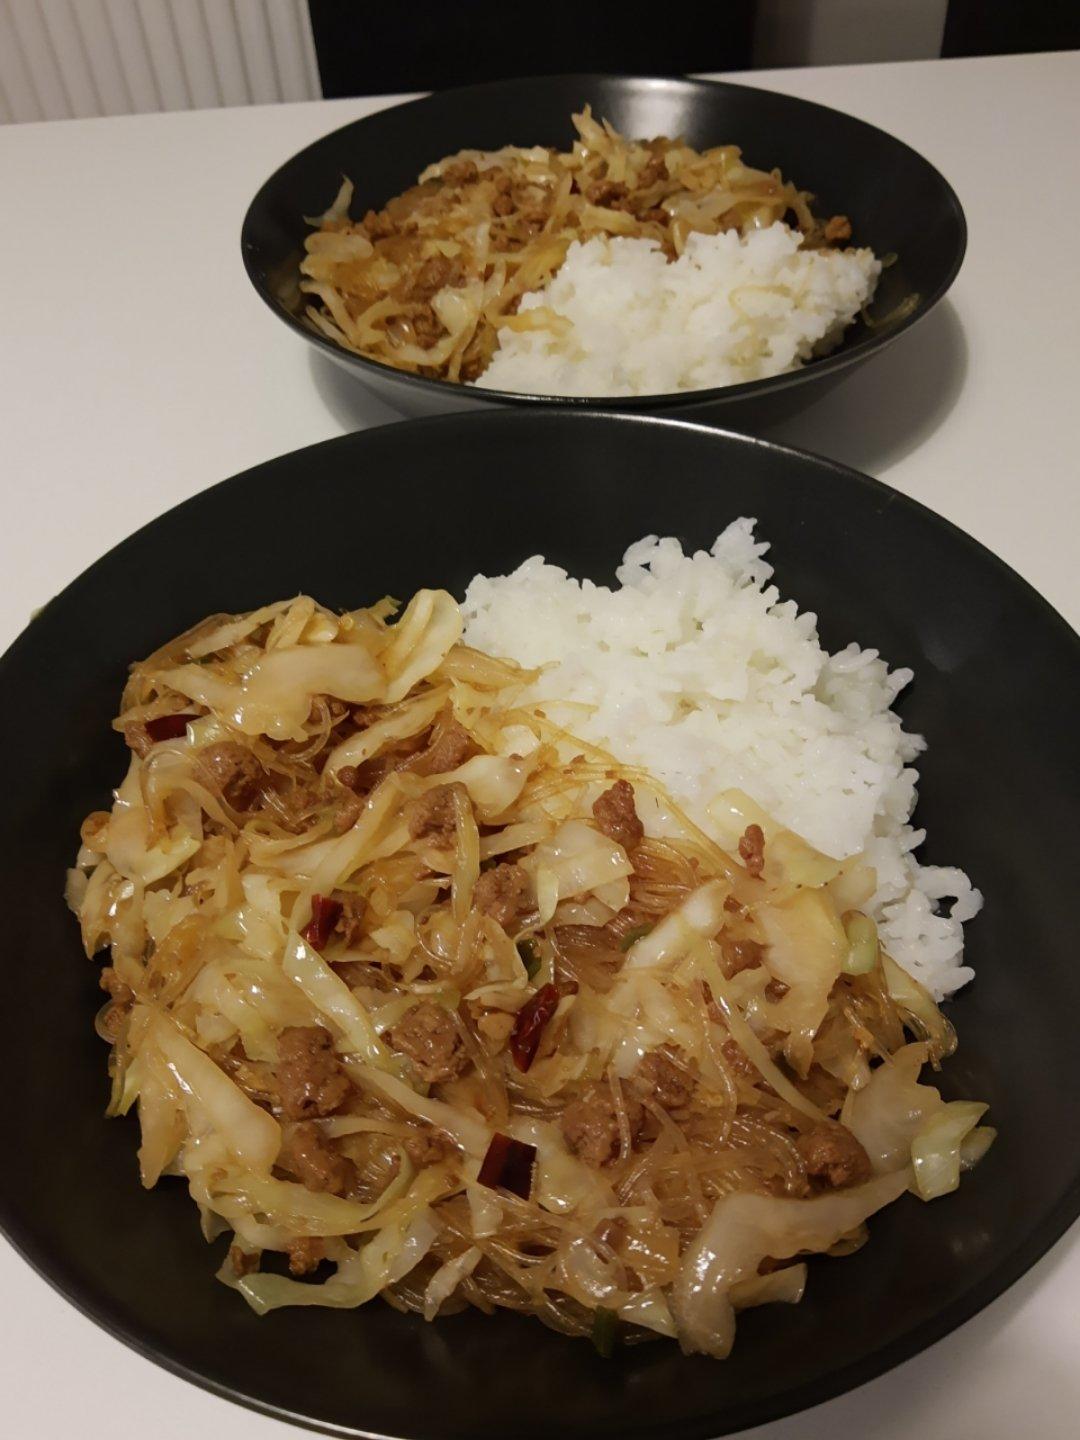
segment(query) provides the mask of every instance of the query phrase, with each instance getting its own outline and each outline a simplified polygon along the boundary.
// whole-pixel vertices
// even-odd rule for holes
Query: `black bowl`
[[[8,939],[0,1090],[9,1097],[0,1177],[0,1224],[25,1257],[98,1324],[172,1370],[243,1403],[339,1433],[449,1440],[483,1437],[700,1440],[752,1425],[836,1395],[908,1357],[960,1324],[1028,1269],[1080,1212],[1080,1101],[1074,1025],[1080,999],[1074,940],[1075,846],[1069,843],[1080,809],[1074,721],[1080,701],[1080,641],[1038,595],[994,557],[922,506],[828,461],[683,422],[597,415],[506,412],[397,425],[332,441],[262,465],[188,501],[123,542],[45,607],[0,663],[5,704],[0,711],[0,906]],[[917,673],[904,718],[929,737],[918,820],[929,828],[928,859],[965,865],[987,896],[968,943],[979,976],[949,1009],[962,1041],[943,1078],[949,1094],[987,1099],[1001,1138],[957,1194],[927,1206],[908,1196],[873,1221],[870,1244],[845,1261],[814,1260],[804,1303],[746,1312],[730,1362],[684,1357],[667,1341],[634,1348],[604,1362],[591,1348],[517,1316],[466,1314],[428,1325],[376,1302],[356,1312],[282,1311],[260,1320],[211,1276],[219,1258],[205,1247],[184,1186],[167,1181],[149,1195],[137,1183],[135,1121],[105,1121],[105,1053],[90,1024],[101,997],[60,895],[82,815],[106,803],[124,765],[124,746],[109,727],[128,663],[211,611],[237,611],[303,589],[340,608],[434,584],[460,591],[476,570],[499,573],[538,550],[575,573],[609,580],[626,544],[651,531],[706,545],[733,516],[758,516],[783,591],[817,613],[830,648],[857,639]]]
[[[671,79],[573,75],[501,81],[448,91],[392,107],[337,130],[295,155],[264,184],[249,207],[242,229],[243,259],[255,289],[283,321],[402,413],[413,415],[504,404],[711,414],[743,426],[783,417],[821,394],[824,386],[889,343],[931,309],[952,284],[963,258],[967,231],[958,198],[938,171],[916,152],[881,130],[837,111],[782,94],[725,83]],[[570,399],[487,390],[414,376],[352,353],[329,340],[304,319],[297,270],[308,228],[301,217],[324,212],[345,174],[356,183],[352,214],[359,216],[407,188],[430,162],[463,148],[493,149],[509,143],[567,146],[573,136],[570,115],[586,102],[628,136],[683,135],[696,147],[737,142],[752,166],[775,168],[818,196],[821,214],[848,213],[858,242],[899,258],[882,276],[873,310],[883,318],[913,292],[922,298],[910,316],[873,329],[857,321],[836,353],[789,374],[728,387],[645,397]]]

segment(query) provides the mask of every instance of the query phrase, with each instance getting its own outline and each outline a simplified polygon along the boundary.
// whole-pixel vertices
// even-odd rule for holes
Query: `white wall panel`
[[[68,117],[73,114],[40,4],[27,4],[24,0],[5,0],[5,11],[11,30],[11,42],[32,84],[39,113],[26,118]],[[9,36],[0,36],[0,49],[7,49]]]
[[[201,7],[215,58],[221,94],[221,103],[225,105],[241,105],[250,103],[252,93],[250,88],[236,15],[230,0],[202,0]],[[312,94],[319,95],[317,88]]]
[[[321,92],[306,0],[0,0],[0,122],[33,120],[199,108],[317,98]]]
[[[21,121],[43,119],[43,113],[31,72],[15,27],[8,0],[0,0],[0,95],[8,120]]]
[[[101,109],[132,111],[139,108],[135,102],[135,91],[129,81],[109,18],[105,0],[77,0],[73,7],[74,16],[85,51],[87,63],[94,80]]]
[[[135,113],[147,113],[165,108],[155,75],[147,39],[135,0],[104,0],[103,6],[108,27],[108,40],[112,43],[130,97],[131,111]],[[123,113],[114,108],[109,113]]]
[[[78,118],[101,114],[101,100],[97,93],[76,12],[71,0],[39,0],[39,9],[44,27],[63,85],[71,113]]]

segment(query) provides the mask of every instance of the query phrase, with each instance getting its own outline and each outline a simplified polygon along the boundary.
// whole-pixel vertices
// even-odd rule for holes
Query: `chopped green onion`
[[[612,1358],[616,1341],[617,1312],[604,1307],[598,1307],[595,1312],[591,1336],[592,1343],[599,1354],[604,1358]]]
[[[620,950],[625,953],[640,939],[649,934],[654,927],[651,922],[634,927],[626,933],[619,945]]]
[[[517,943],[517,951],[525,967],[529,979],[533,978],[538,972],[542,963],[542,952],[538,941],[532,937],[526,937]]]

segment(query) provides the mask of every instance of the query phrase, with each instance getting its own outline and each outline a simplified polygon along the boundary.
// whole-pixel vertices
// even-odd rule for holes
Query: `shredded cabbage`
[[[909,1186],[910,1170],[878,1177],[853,1189],[801,1200],[743,1193],[722,1197],[683,1258],[680,1276],[672,1290],[672,1307],[678,1328],[680,1345],[688,1353],[703,1353],[724,1359],[731,1351],[735,1326],[732,1287],[756,1276],[761,1261],[767,1257],[783,1260],[803,1251],[821,1253],[862,1224],[871,1215],[894,1200]]]
[[[423,591],[393,624],[397,601],[338,616],[303,596],[238,617],[215,615],[133,667],[117,722],[134,754],[110,811],[87,816],[66,888],[88,955],[108,951],[96,1031],[111,1046],[109,1115],[139,1110],[141,1182],[184,1179],[208,1240],[231,1230],[234,1240],[220,1277],[261,1314],[284,1305],[354,1307],[379,1295],[428,1319],[464,1305],[525,1310],[558,1330],[608,1342],[649,1331],[715,1356],[728,1354],[739,1309],[800,1300],[807,1266],[761,1263],[854,1248],[866,1217],[910,1187],[926,1199],[947,1193],[994,1140],[978,1103],[946,1101],[919,1076],[950,1053],[956,1038],[928,994],[885,955],[864,910],[877,881],[862,857],[833,862],[733,793],[714,805],[714,830],[700,829],[651,778],[518,703],[524,671],[459,645],[460,613],[445,591]],[[312,254],[329,264],[363,249],[331,231]],[[766,851],[743,855],[747,826],[761,825]]]
[[[917,1083],[927,1056],[926,1044],[910,1044],[897,1052],[874,1071],[868,1083],[861,1090],[849,1092],[841,1118],[865,1149],[875,1170],[881,1174],[907,1168],[912,1161],[912,1142],[927,1121],[939,1114],[944,1103],[935,1087]]]
[[[324,215],[312,219],[298,278],[310,326],[340,345],[398,368],[455,381],[476,379],[491,359],[500,329],[566,328],[566,319],[545,309],[517,309],[522,294],[544,288],[558,271],[571,245],[601,234],[652,240],[671,260],[682,253],[690,236],[734,228],[745,232],[786,219],[799,229],[804,247],[822,249],[852,233],[847,218],[815,219],[809,195],[770,172],[751,169],[733,144],[698,152],[679,139],[630,140],[594,118],[588,106],[572,118],[578,135],[570,151],[510,145],[489,153],[468,148],[425,167],[416,185],[389,200],[381,213],[350,220],[351,184],[346,180]]]
[[[925,1200],[930,1200],[958,1189],[963,1159],[963,1142],[974,1130],[989,1106],[978,1102],[955,1101],[945,1105],[923,1123],[913,1139],[911,1149],[916,1191]],[[982,1142],[982,1154],[994,1137],[992,1131],[988,1139]]]

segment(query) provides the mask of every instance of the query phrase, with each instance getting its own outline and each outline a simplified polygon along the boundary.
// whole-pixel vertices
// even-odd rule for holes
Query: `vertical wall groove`
[[[206,16],[203,0],[194,0],[191,6],[192,18],[191,24],[198,38],[196,43],[209,57],[209,72],[217,98],[217,105],[222,106],[227,104],[222,80],[218,54],[213,42]]]
[[[312,99],[321,94],[307,0],[0,0],[0,123]]]
[[[16,29],[9,0],[0,0],[0,91],[13,121],[39,120],[45,118],[45,111],[29,64]]]
[[[242,71],[245,98],[253,93],[252,86],[251,69],[240,38],[241,35],[236,0],[228,0],[229,14],[227,23],[219,14],[219,20],[232,36],[234,40]]]
[[[101,114],[104,110],[104,100],[99,88],[90,59],[90,55],[80,19],[80,5],[74,0],[66,0],[66,23],[74,34],[77,44],[82,68],[86,76],[93,105],[93,114]]]
[[[8,9],[14,31],[21,49],[24,64],[28,67],[41,109],[41,118],[70,118],[72,113],[65,85],[58,68],[40,7],[37,3],[27,5],[26,0],[8,0]]]
[[[149,56],[149,47],[140,15],[132,0],[103,0],[117,57],[131,93],[133,108],[137,114],[163,109],[163,102]]]
[[[99,113],[105,113],[111,94],[129,111],[137,109],[133,90],[119,58],[119,53],[107,6],[102,0],[72,0],[72,8],[99,101]]]

